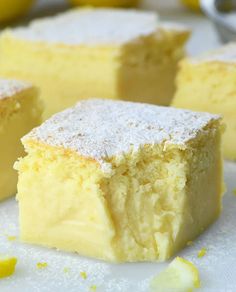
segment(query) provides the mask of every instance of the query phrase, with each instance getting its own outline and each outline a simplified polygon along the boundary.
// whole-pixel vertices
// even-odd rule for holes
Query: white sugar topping
[[[23,143],[33,139],[47,144],[53,146],[63,147],[77,152],[83,156],[94,159],[101,163],[102,168],[105,170],[106,165],[106,158],[121,154],[130,151],[131,149],[136,150],[141,146],[147,144],[157,144],[161,143],[174,144],[185,146],[186,142],[192,139],[212,120],[216,120],[220,118],[219,116],[206,113],[198,113],[186,110],[182,110],[169,107],[163,107],[145,104],[128,102],[97,99],[80,101],[76,106],[54,115],[40,126],[36,128],[23,138]]]
[[[198,57],[194,57],[190,59],[191,63],[195,63],[196,64],[204,62],[215,62],[232,63],[236,63],[236,43],[230,43],[230,44],[220,47],[220,48],[208,53]]]
[[[158,17],[156,13],[133,10],[111,9],[75,9],[68,12],[63,13],[57,16],[34,21],[27,28],[18,28],[13,31],[14,36],[32,41],[41,41],[49,43],[59,43],[75,45],[82,44],[90,45],[103,44],[121,44],[139,37],[151,34],[157,31],[159,25]],[[171,29],[185,29],[178,25],[171,25]]]
[[[0,100],[3,99],[13,96],[13,95],[18,93],[25,89],[30,87],[31,86],[27,83],[15,80],[1,79],[0,80]]]

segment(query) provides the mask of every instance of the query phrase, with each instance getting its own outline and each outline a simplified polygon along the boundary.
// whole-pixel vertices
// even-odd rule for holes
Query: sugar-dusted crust
[[[74,45],[95,45],[114,44],[112,45],[122,44],[142,36],[146,36],[158,32],[159,29],[165,29],[180,31],[189,31],[184,27],[177,24],[171,24],[165,23],[163,26],[159,23],[157,13],[134,10],[110,9],[75,9],[57,16],[34,21],[27,28],[18,28],[11,31],[15,37],[28,40],[33,41]]]
[[[217,49],[197,57],[193,57],[189,59],[190,63],[196,64],[208,62],[218,62],[232,64],[236,64],[236,43],[231,43]]]
[[[15,80],[5,79],[0,79],[0,100],[2,100],[10,97],[22,91],[32,87],[31,85],[25,82]]]
[[[30,141],[40,142],[51,146],[60,147],[71,150],[76,151],[79,155],[96,160],[105,168],[107,158],[127,152],[131,150],[135,151],[141,146],[147,144],[159,144],[163,143],[167,145],[173,144],[185,148],[187,142],[195,138],[199,132],[203,130],[209,123],[220,119],[220,116],[206,113],[200,113],[168,107],[163,107],[145,104],[128,102],[97,99],[80,101],[76,106],[55,115],[25,136],[22,140],[25,145]]]

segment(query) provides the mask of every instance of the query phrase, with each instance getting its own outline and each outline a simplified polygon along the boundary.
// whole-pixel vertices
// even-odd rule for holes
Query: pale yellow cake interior
[[[168,105],[173,97],[174,91],[174,81],[177,69],[177,63],[185,54],[184,45],[188,38],[190,32],[166,28],[160,28],[157,33],[141,37],[124,44],[114,44],[89,46],[81,45],[51,44],[44,42],[34,42],[14,37],[14,34],[10,32],[3,33],[0,39],[0,73],[2,76],[20,78],[31,82],[37,85],[41,90],[41,96],[45,104],[44,120],[54,113],[73,105],[76,101],[93,96],[102,96],[105,98],[132,100],[164,105]],[[19,50],[21,53],[19,58]]]
[[[30,139],[23,142],[29,155],[19,161],[16,166],[19,172],[18,192],[21,238],[24,242],[40,244],[68,251],[74,251],[80,254],[114,262],[153,261],[158,260],[162,261],[169,258],[178,250],[186,245],[187,241],[192,240],[197,236],[219,216],[221,208],[221,196],[223,191],[222,178],[222,164],[220,151],[220,141],[221,131],[218,120],[210,123],[197,137],[188,143],[185,149],[174,145],[163,146],[163,144],[154,146],[148,145],[120,156],[114,157],[108,160],[112,165],[112,173],[106,174],[102,171],[99,164],[93,160],[86,159],[69,150],[53,147]]]
[[[41,105],[38,100],[38,95],[35,88],[28,88],[10,97],[0,100],[0,200],[4,199],[16,193],[17,173],[13,168],[14,163],[17,158],[23,156],[24,152],[20,139],[35,126],[39,125],[41,118],[41,111],[42,113]]]
[[[228,62],[227,63],[221,62],[193,62],[187,60],[182,63],[180,72],[177,78],[177,91],[174,99],[172,105],[176,107],[208,112],[222,114],[226,125],[226,130],[223,141],[223,150],[225,158],[230,159],[236,159],[236,65]]]

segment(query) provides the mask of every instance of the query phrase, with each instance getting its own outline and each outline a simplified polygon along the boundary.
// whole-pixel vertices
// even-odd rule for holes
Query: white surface
[[[97,261],[84,258],[74,254],[59,252],[34,246],[26,245],[18,241],[12,242],[8,241],[5,235],[18,235],[18,213],[17,204],[13,198],[0,204],[0,252],[4,254],[10,254],[18,257],[18,263],[15,275],[8,279],[0,280],[0,291],[3,292],[60,292],[64,291],[73,292],[84,292],[89,291],[90,285],[95,284],[98,292],[125,292],[136,291],[134,292],[148,291],[150,279],[165,267],[167,263],[162,264],[156,263],[146,263],[113,265]],[[235,275],[236,267],[236,198],[232,193],[232,189],[236,188],[236,164],[230,163],[226,163],[225,170],[225,174],[228,191],[223,200],[224,206],[222,215],[218,221],[203,234],[200,238],[195,241],[195,245],[182,251],[179,255],[194,262],[198,267],[200,271],[202,282],[202,288],[197,291],[202,292],[232,292],[236,291],[236,279]],[[210,23],[202,15],[194,16],[188,13],[186,15],[183,10],[176,8],[174,4],[173,7],[162,7],[163,14],[166,18],[174,20],[180,20],[193,28],[194,32],[193,37],[189,45],[189,52],[193,55],[219,45],[213,29]],[[208,251],[205,257],[198,259],[196,254],[202,247],[206,247]],[[48,262],[48,267],[43,270],[36,270],[36,263],[44,261]],[[88,275],[88,280],[81,279],[79,272],[86,271]],[[157,0],[154,6],[160,9],[161,0]],[[65,267],[69,268],[69,272],[64,274],[63,270]]]
[[[13,198],[2,203],[0,207],[0,246],[1,253],[6,254],[14,255],[18,257],[18,263],[15,275],[11,278],[0,280],[0,292],[46,292],[57,291],[84,292],[89,291],[90,285],[95,284],[98,292],[128,292],[132,291],[139,292],[144,292],[149,291],[149,285],[151,278],[165,267],[168,263],[147,263],[125,264],[116,265],[81,257],[75,254],[66,253],[44,248],[23,244],[18,241],[8,241],[5,235],[18,235],[18,211],[17,204]],[[227,162],[225,166],[225,175],[228,191],[223,200],[224,206],[222,214],[219,220],[214,224],[200,237],[195,242],[194,246],[189,247],[179,253],[179,255],[195,263],[200,272],[202,284],[202,288],[197,291],[202,292],[234,292],[236,288],[236,279],[235,275],[236,265],[236,230],[235,226],[236,218],[236,198],[231,191],[236,187],[236,164]],[[198,252],[202,247],[207,247],[207,254],[201,259],[196,258]],[[48,268],[39,271],[36,267],[37,262],[48,262]],[[80,271],[86,271],[89,277],[85,280],[80,277]],[[63,271],[65,267],[69,268],[68,274]]]

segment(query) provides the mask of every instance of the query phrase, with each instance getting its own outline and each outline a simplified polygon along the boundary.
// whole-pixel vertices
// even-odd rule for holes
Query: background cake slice
[[[213,113],[221,113],[223,116],[227,127],[224,135],[223,148],[225,158],[236,160],[236,44],[231,44],[202,56],[189,58],[181,62],[180,71],[177,80],[177,91],[173,102],[173,106],[182,108],[186,108],[199,111],[207,111]]]
[[[76,101],[93,96],[102,96],[106,98],[132,100],[167,105],[169,104],[174,93],[174,80],[176,73],[177,62],[184,56],[184,45],[190,33],[186,28],[176,24],[166,23],[160,23],[155,13],[131,10],[107,9],[76,9],[57,16],[36,21],[25,28],[19,28],[5,31],[0,38],[0,74],[9,77],[17,77],[31,82],[40,87],[45,105],[44,118],[69,106],[74,105]]]
[[[220,144],[221,136],[220,116],[143,104],[106,100],[90,100],[80,102],[74,107],[57,114],[22,139],[28,155],[15,164],[19,172],[18,193],[21,237],[22,241],[48,246],[110,261],[121,262],[165,260],[197,236],[217,218],[221,211],[222,179],[222,164]]]
[[[23,155],[24,151],[20,139],[34,127],[39,125],[41,120],[41,114],[42,112],[40,102],[38,101],[37,90],[27,83],[13,80],[0,79],[0,200],[4,199],[16,193],[17,173],[13,168],[14,163],[17,158]]]

